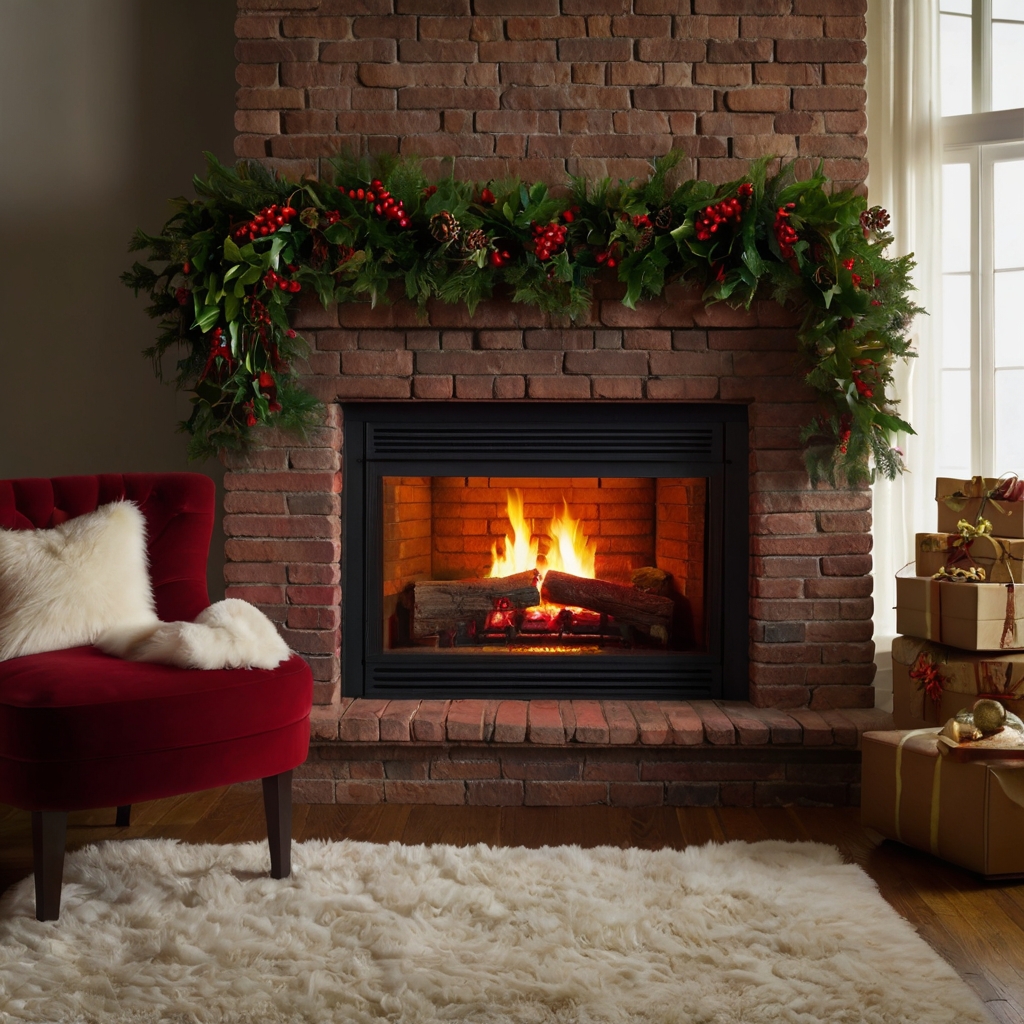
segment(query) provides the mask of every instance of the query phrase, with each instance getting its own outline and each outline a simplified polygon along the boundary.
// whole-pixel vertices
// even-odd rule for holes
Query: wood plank
[[[437,808],[426,805],[415,805],[410,808],[402,833],[402,842],[412,844],[443,844],[459,846],[467,846],[482,842],[492,845],[500,844],[501,820],[500,809],[496,807],[471,807],[454,805],[446,808],[444,814],[437,814]]]
[[[741,840],[747,842],[755,842],[772,838],[763,820],[758,813],[759,809],[735,807],[719,807],[715,809],[723,831],[727,840]]]
[[[630,846],[647,849],[659,849],[667,847],[682,849],[687,843],[680,828],[677,816],[664,813],[665,809],[661,807],[638,807],[630,809],[629,815],[630,831]]]
[[[717,745],[728,745],[735,744],[736,740],[735,728],[731,720],[717,705],[714,701],[692,701],[691,705],[701,719],[704,727],[705,736],[708,742]]]
[[[676,820],[685,844],[690,845],[703,845],[709,842],[725,842],[725,834],[715,812],[715,808],[705,807],[681,807],[675,809]]]

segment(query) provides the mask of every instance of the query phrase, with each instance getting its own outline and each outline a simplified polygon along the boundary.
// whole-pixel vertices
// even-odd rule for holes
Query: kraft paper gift
[[[938,478],[936,482],[936,498],[938,505],[938,518],[937,529],[939,533],[951,534],[957,532],[957,522],[963,518],[975,524],[980,514],[992,523],[992,534],[997,537],[1024,539],[1024,501],[986,500],[982,511],[983,495],[999,487],[1001,481],[997,478],[974,477],[970,480],[961,480],[949,478]]]
[[[968,567],[977,566],[985,570],[985,581],[991,583],[1024,582],[1024,539],[1007,539],[986,535],[976,537],[965,547],[961,534],[919,533],[916,537],[916,566],[915,571],[917,576],[932,576],[947,566]]]
[[[990,878],[1024,875],[1024,762],[992,760],[959,761],[938,755],[937,729],[864,733],[862,741],[862,824],[888,837]]]
[[[998,584],[938,581],[922,576],[896,576],[896,628],[899,633],[968,650],[1011,650],[1024,648],[1024,588],[1016,588],[1011,584]]]
[[[893,682],[893,718],[898,729],[911,729],[941,725],[961,710],[968,709],[981,697],[997,698],[1011,712],[1024,719],[1024,652],[968,652],[912,637],[902,636],[894,640],[892,650]],[[929,666],[933,666],[935,676],[942,685],[937,702],[924,690]]]

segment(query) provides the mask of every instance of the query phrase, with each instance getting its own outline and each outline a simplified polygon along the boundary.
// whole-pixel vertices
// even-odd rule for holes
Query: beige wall
[[[186,465],[183,439],[174,426],[189,413],[188,399],[156,381],[150,364],[140,353],[155,338],[154,323],[118,277],[132,262],[126,245],[136,225],[155,233],[169,214],[168,197],[191,193],[191,174],[202,170],[204,149],[232,160],[234,95],[233,0],[0,0],[0,94],[3,98],[0,161],[3,190],[0,355],[0,478],[122,471],[200,470],[220,481],[223,472],[216,463]],[[222,596],[223,543],[218,524],[211,555],[211,597]]]

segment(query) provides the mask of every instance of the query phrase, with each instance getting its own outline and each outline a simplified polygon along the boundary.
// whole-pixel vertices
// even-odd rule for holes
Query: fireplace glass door
[[[343,683],[345,696],[432,697],[705,697],[746,695],[746,409],[730,406],[588,404],[579,407],[496,403],[345,405],[343,476]]]

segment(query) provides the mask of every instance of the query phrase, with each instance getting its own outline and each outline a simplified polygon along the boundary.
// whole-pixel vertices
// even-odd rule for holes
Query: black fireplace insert
[[[723,404],[619,403],[558,404],[405,402],[344,404],[342,673],[344,696],[401,698],[582,698],[681,699],[747,697],[748,565],[747,407]]]

